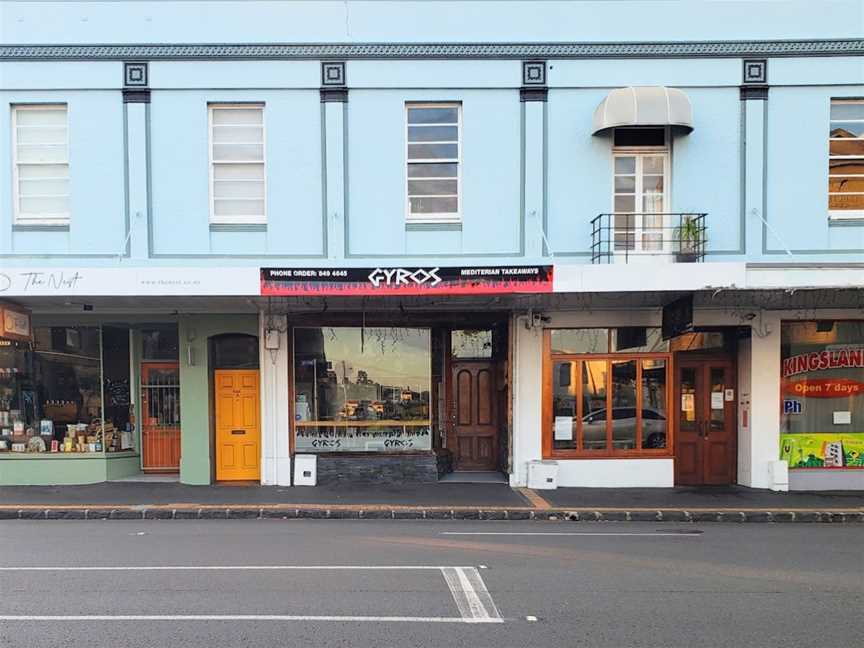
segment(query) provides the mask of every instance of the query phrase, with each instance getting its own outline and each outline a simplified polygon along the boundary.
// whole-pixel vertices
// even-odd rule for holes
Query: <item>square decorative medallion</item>
[[[523,61],[522,66],[522,82],[523,86],[542,86],[546,85],[546,61]]]
[[[346,66],[345,62],[322,62],[322,86],[342,86],[346,85]]]
[[[750,60],[746,59],[743,62],[743,84],[763,84],[767,83],[767,59]]]
[[[148,64],[144,62],[138,63],[130,63],[128,62],[124,64],[124,85],[127,87],[144,87],[148,86]]]

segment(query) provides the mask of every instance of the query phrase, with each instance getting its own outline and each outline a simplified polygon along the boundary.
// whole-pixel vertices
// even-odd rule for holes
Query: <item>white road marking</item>
[[[460,567],[452,568],[446,567],[441,570],[462,618],[474,622],[482,622],[499,623],[503,621],[477,569],[472,567]]]
[[[162,572],[179,571],[289,571],[293,570],[334,571],[360,570],[367,571],[413,571],[417,570],[438,571],[443,575],[460,613],[460,617],[359,616],[337,615],[316,616],[302,615],[0,615],[0,621],[197,621],[242,620],[285,621],[358,621],[400,622],[461,623],[503,623],[501,616],[477,569],[469,566],[437,566],[415,565],[395,566],[379,565],[170,565],[152,565],[136,566],[124,565],[120,566],[0,566],[1,572],[125,572],[148,571]]]
[[[338,565],[334,566],[318,565],[307,566],[299,565],[196,565],[186,566],[179,565],[167,566],[130,566],[0,566],[0,571],[146,571],[247,571],[286,570],[387,570],[398,571],[421,570],[433,570],[438,571],[450,567],[436,566],[354,566]],[[456,567],[460,569],[473,569],[473,567]]]
[[[39,621],[314,621],[353,622],[405,622],[428,623],[503,623],[501,618],[432,617],[390,616],[339,616],[333,615],[321,616],[299,615],[261,615],[256,615],[0,615],[0,622],[20,621],[24,622]]]
[[[663,532],[653,533],[649,533],[635,532],[631,533],[613,532],[441,532],[440,535],[463,536],[608,536],[625,537],[629,536],[636,537],[698,537],[702,535],[698,533],[667,533]]]

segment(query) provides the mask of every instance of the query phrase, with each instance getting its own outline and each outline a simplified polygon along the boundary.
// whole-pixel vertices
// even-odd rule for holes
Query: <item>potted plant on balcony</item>
[[[676,261],[682,263],[692,263],[698,261],[700,256],[702,241],[702,230],[696,218],[692,216],[683,216],[678,227],[675,230],[675,238],[678,244],[678,248],[676,254]]]

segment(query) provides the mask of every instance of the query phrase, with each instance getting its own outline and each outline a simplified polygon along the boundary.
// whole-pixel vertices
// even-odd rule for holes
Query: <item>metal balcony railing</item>
[[[706,213],[602,213],[591,220],[592,234],[592,263],[625,263],[652,257],[661,257],[679,262],[699,262],[704,261],[707,240]]]

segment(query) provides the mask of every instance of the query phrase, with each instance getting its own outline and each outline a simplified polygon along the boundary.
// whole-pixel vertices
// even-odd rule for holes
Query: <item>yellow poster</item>
[[[780,458],[788,461],[790,468],[864,468],[864,433],[819,433],[815,434],[781,434],[781,447]]]

